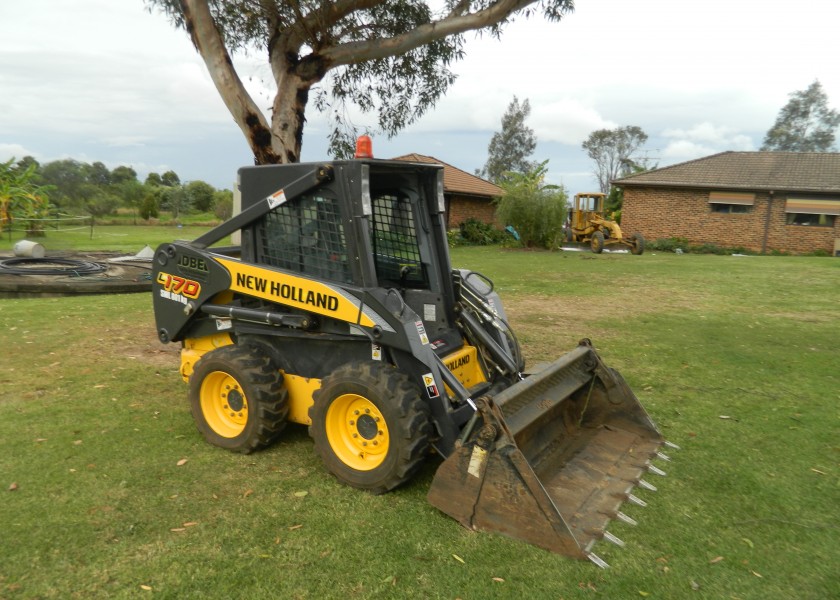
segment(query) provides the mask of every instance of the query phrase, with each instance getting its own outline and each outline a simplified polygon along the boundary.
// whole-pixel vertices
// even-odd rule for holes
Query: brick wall
[[[639,232],[648,240],[677,237],[686,239],[693,244],[709,243],[728,248],[741,247],[758,252],[762,250],[766,231],[766,247],[768,252],[774,250],[796,253],[808,253],[821,249],[833,254],[834,240],[840,237],[840,217],[835,218],[835,227],[786,225],[785,195],[775,195],[770,203],[769,194],[757,194],[754,206],[748,213],[738,214],[713,213],[708,201],[709,190],[646,188],[626,187],[624,191],[621,228],[626,235]]]
[[[495,206],[489,198],[483,199],[454,195],[447,197],[448,203],[448,228],[451,229],[457,228],[463,222],[467,220],[471,217],[488,224],[496,224]]]

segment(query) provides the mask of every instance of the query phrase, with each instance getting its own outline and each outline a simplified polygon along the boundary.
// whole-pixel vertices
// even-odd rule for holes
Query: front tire
[[[595,231],[591,237],[590,244],[592,252],[598,254],[602,253],[605,245],[605,239],[603,233],[600,231]]]
[[[246,454],[265,447],[275,441],[285,426],[288,413],[288,398],[282,375],[272,360],[255,348],[232,345],[214,349],[206,354],[196,363],[194,371],[190,377],[190,390],[189,395],[192,414],[197,428],[209,443],[229,450]]]
[[[643,254],[645,247],[645,240],[641,233],[636,233],[630,236],[631,248],[631,253],[634,255],[639,255]]]
[[[317,452],[328,470],[342,483],[378,494],[389,491],[411,478],[422,463],[428,451],[431,428],[428,405],[420,396],[417,388],[411,384],[407,376],[390,365],[373,362],[354,362],[342,366],[322,380],[321,388],[313,394],[313,404],[309,412],[312,423],[309,430]]]

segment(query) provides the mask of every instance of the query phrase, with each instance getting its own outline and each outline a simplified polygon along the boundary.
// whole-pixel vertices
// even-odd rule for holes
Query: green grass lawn
[[[159,244],[177,239],[188,240],[194,239],[207,231],[209,227],[187,223],[179,226],[172,223],[153,225],[132,225],[127,219],[124,225],[95,225],[92,230],[89,224],[63,224],[61,230],[46,229],[41,237],[26,236],[24,231],[3,232],[0,236],[0,251],[11,251],[16,243],[23,239],[34,241],[43,245],[47,253],[79,250],[102,251],[113,251],[137,254],[146,244],[155,249]]]
[[[668,477],[648,476],[660,492],[638,492],[650,506],[624,508],[640,525],[615,524],[610,530],[628,544],[622,549],[600,542],[595,549],[612,567],[606,571],[499,536],[467,531],[425,501],[436,463],[433,458],[409,485],[377,498],[339,484],[321,467],[305,429],[294,426],[276,446],[251,456],[235,455],[205,444],[193,426],[178,370],[178,349],[156,341],[149,294],[0,301],[0,345],[3,349],[0,406],[0,598],[464,598],[656,598],[825,599],[840,593],[840,384],[838,380],[840,261],[830,258],[696,256],[648,253],[642,256],[511,251],[494,248],[453,249],[453,264],[483,272],[494,280],[530,363],[557,358],[585,337],[591,338],[608,364],[620,370],[668,439],[682,446],[663,467]]]

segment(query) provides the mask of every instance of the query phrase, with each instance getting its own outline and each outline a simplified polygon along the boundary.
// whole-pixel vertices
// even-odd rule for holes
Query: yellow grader
[[[641,233],[634,233],[628,237],[624,236],[618,223],[607,217],[605,206],[605,194],[593,192],[575,194],[573,209],[570,215],[570,223],[567,229],[567,241],[576,244],[588,244],[594,253],[601,253],[607,247],[621,247],[629,249],[632,254],[639,255],[644,252],[645,241]]]

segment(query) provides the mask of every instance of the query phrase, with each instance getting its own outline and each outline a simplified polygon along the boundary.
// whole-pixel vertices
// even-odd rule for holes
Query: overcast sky
[[[595,129],[637,124],[650,136],[645,153],[659,167],[727,150],[756,150],[792,92],[805,89],[818,78],[833,108],[840,109],[840,4],[831,0],[707,0],[703,2],[667,0],[576,0],[576,11],[559,23],[519,19],[506,29],[500,41],[467,33],[466,59],[454,66],[458,79],[437,107],[395,139],[373,139],[376,157],[387,158],[411,152],[433,156],[472,173],[486,162],[487,146],[513,96],[529,100],[533,111],[527,122],[539,138],[534,160],[549,160],[549,181],[565,185],[571,194],[598,188],[581,143]],[[176,30],[162,14],[145,11],[143,0],[28,0],[24,2],[0,1],[0,160],[31,155],[42,163],[63,158],[135,167],[143,180],[148,172],[173,170],[185,181],[202,179],[217,187],[231,187],[238,167],[252,163],[250,151],[212,84],[204,66],[184,32]],[[326,129],[313,109],[309,110],[302,160],[326,159]],[[249,61],[255,91],[268,70],[254,61]]]

